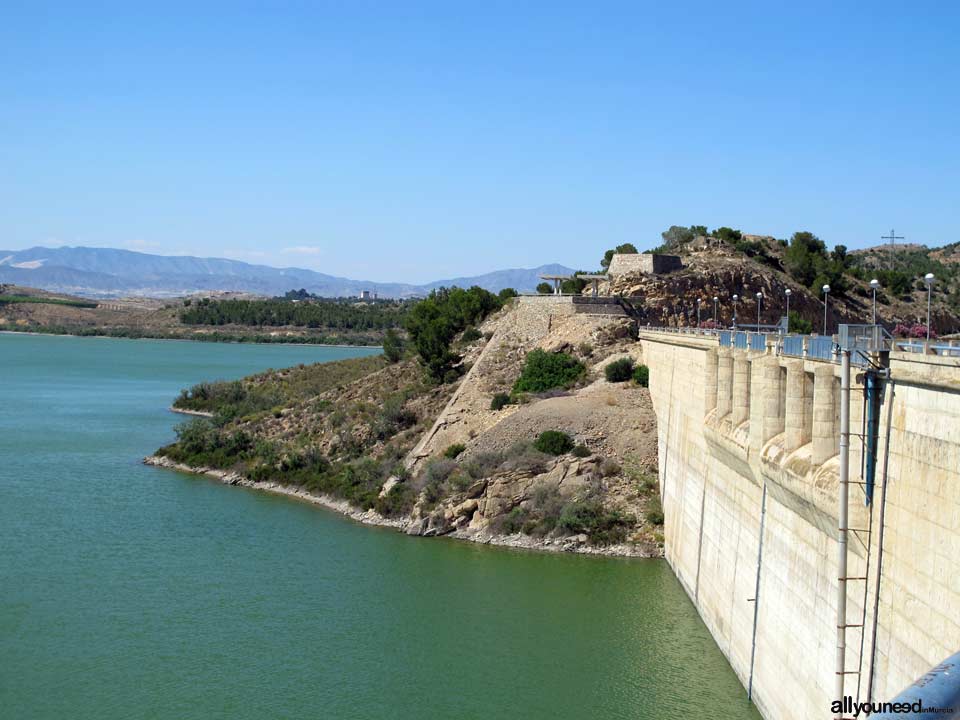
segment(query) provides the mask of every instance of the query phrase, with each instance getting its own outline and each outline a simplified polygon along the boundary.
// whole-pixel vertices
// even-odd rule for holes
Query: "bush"
[[[574,448],[574,442],[568,434],[560,431],[548,430],[540,434],[534,443],[534,448],[539,451],[548,454],[556,456],[561,455],[570,451]]]
[[[591,451],[586,445],[580,444],[573,447],[572,454],[576,457],[581,458],[585,458],[591,456]]]
[[[498,411],[510,403],[510,396],[505,393],[497,393],[492,398],[490,406],[491,410]]]
[[[593,353],[594,350],[593,345],[587,342],[581,342],[578,347],[578,351],[582,356],[586,357],[590,357]]]
[[[535,288],[537,293],[542,294],[553,294],[553,289],[550,284],[545,282],[541,282]]]
[[[642,387],[649,387],[649,368],[645,365],[639,365],[634,368],[632,377],[636,384]]]
[[[475,286],[466,291],[460,288],[440,288],[431,292],[429,296],[415,305],[409,312],[404,323],[413,345],[432,378],[446,382],[455,381],[458,376],[451,375],[451,370],[461,358],[450,350],[450,344],[458,333],[481,321],[492,312],[499,309],[502,304],[498,297],[487,291]]]
[[[444,452],[444,457],[450,459],[455,459],[466,449],[464,444],[460,443],[455,443],[448,446]]]
[[[790,311],[788,318],[788,332],[793,333],[806,334],[810,334],[813,330],[812,322],[809,320],[802,317],[795,311]]]
[[[398,517],[408,514],[412,509],[416,500],[416,493],[411,486],[403,482],[399,482],[383,497],[378,497],[374,506],[377,512],[386,517]]]
[[[612,477],[620,474],[622,469],[619,463],[611,459],[607,459],[602,464],[600,468],[601,475],[604,477]]]
[[[662,526],[664,522],[664,516],[662,506],[659,497],[653,496],[650,500],[645,516],[646,519],[651,525]]]
[[[464,330],[460,340],[464,343],[471,343],[483,337],[482,333],[480,333],[475,327],[471,326]]]
[[[563,353],[549,353],[540,349],[536,349],[527,354],[521,374],[513,386],[513,395],[524,392],[541,392],[559,387],[570,387],[585,371],[584,365],[570,355]]]
[[[586,534],[592,544],[605,545],[625,541],[631,518],[615,510],[606,509],[598,499],[588,498],[570,503],[564,508],[558,521],[558,526],[561,531],[568,534]]]
[[[391,328],[386,331],[382,345],[384,354],[387,360],[391,363],[396,363],[402,358],[403,352],[403,342],[397,333]]]
[[[613,383],[624,382],[630,379],[632,375],[634,367],[634,362],[632,358],[622,358],[608,364],[605,368],[605,376],[608,381]]]

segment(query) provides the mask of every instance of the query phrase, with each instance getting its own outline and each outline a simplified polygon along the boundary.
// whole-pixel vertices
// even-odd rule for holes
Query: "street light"
[[[760,330],[761,309],[763,296],[761,291],[756,293],[757,303],[757,332],[761,331]]]
[[[827,334],[827,318],[828,298],[830,290],[830,286],[827,284],[822,285],[822,291],[824,295],[824,315],[822,332],[823,336]]]
[[[870,282],[869,284],[872,290],[873,298],[873,315],[872,324],[876,326],[876,301],[877,291],[880,287],[880,283],[878,279],[874,278]]]
[[[789,333],[789,307],[790,297],[792,292],[789,288],[785,289],[786,303],[786,309],[787,325],[786,332]]]
[[[719,299],[717,295],[713,297],[714,308],[713,315],[714,329],[717,329],[717,313],[718,301]]]
[[[737,306],[739,298],[738,294],[734,294],[732,298],[734,303],[733,318],[733,328],[736,328],[737,322]]]
[[[927,286],[928,294],[926,339],[928,343],[930,339],[931,330],[930,326],[931,304],[932,286],[936,277],[931,273],[927,273],[924,277],[924,282]]]
[[[702,299],[698,297],[696,301],[697,315],[697,332],[699,333],[701,325],[701,307]]]

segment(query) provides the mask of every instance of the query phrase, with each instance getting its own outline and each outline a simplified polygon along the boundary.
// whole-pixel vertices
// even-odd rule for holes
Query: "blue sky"
[[[335,3],[8,3],[0,5],[0,249],[43,245],[91,245],[225,257],[379,280],[420,281],[551,262],[594,268],[605,249],[626,241],[651,248],[670,224],[726,225],[780,237],[808,228],[832,244],[864,247],[894,226],[911,241],[935,245],[956,241],[960,200],[960,3],[571,3],[547,2]]]

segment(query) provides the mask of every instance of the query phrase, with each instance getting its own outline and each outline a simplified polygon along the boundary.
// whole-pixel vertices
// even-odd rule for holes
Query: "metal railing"
[[[719,346],[754,352],[767,352],[769,348],[777,355],[837,362],[839,358],[838,349],[844,346],[852,351],[851,363],[864,367],[870,364],[868,357],[878,352],[894,351],[950,357],[960,357],[960,340],[955,339],[930,341],[892,338],[881,326],[867,325],[841,325],[839,336],[805,335],[788,335],[780,333],[761,333],[742,330],[652,326],[641,327],[641,330],[707,338],[716,338]]]

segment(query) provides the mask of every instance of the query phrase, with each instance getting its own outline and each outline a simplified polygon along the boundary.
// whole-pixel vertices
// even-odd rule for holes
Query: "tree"
[[[700,225],[692,225],[689,230],[693,233],[694,237],[704,236],[708,235],[708,230],[706,226]]]
[[[402,339],[399,336],[391,327],[385,332],[383,343],[383,351],[385,356],[390,363],[395,363],[399,361],[403,354],[404,347]]]
[[[614,254],[636,254],[639,252],[632,243],[625,243],[615,247],[615,248],[606,251],[602,260],[601,263],[602,268],[607,269],[611,262]]]
[[[450,346],[456,335],[470,325],[476,325],[492,312],[503,306],[497,296],[475,285],[468,290],[457,288],[440,288],[431,292],[429,296],[415,305],[406,317],[405,326],[416,350],[432,378],[438,381],[454,380],[458,375],[452,368],[461,358],[450,350]]]
[[[540,282],[536,287],[537,293],[542,294],[551,294],[553,291],[553,289],[549,283],[545,282]]]
[[[660,235],[667,247],[676,247],[689,242],[693,240],[696,236],[692,229],[674,225]]]
[[[509,299],[518,296],[518,292],[513,288],[504,288],[498,293],[498,297],[502,303]]]
[[[795,311],[791,310],[788,317],[788,332],[803,334],[810,334],[813,330],[812,322],[809,320],[802,317]]]
[[[784,256],[784,265],[787,272],[797,281],[808,287],[815,288],[820,287],[813,284],[819,270],[818,265],[818,259],[826,260],[826,246],[816,235],[806,231],[801,231],[793,234],[788,248]]]
[[[836,262],[838,262],[845,267],[849,264],[848,251],[846,246],[841,244],[837,244],[831,254],[831,258]]]
[[[721,227],[716,229],[712,232],[712,236],[720,240],[720,241],[732,244],[742,239],[742,233],[738,230],[727,227]]]

